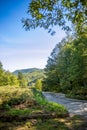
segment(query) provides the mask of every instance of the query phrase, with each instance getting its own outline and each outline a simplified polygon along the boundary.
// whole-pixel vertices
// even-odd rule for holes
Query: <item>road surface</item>
[[[47,92],[43,92],[44,97],[49,101],[58,103],[64,105],[68,110],[70,115],[81,115],[87,118],[87,101],[83,100],[79,100],[75,99],[66,98],[64,94],[59,93]]]

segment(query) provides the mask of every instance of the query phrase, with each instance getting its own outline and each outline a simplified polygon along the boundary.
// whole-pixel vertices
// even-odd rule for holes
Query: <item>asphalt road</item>
[[[47,92],[43,92],[44,97],[49,101],[58,103],[64,105],[68,110],[71,116],[72,115],[81,115],[85,117],[87,117],[87,101],[83,100],[79,100],[75,99],[66,98],[64,94],[59,93]]]

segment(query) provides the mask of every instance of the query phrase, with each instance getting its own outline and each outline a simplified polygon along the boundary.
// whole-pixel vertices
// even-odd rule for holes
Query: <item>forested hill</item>
[[[41,80],[45,77],[44,70],[45,69],[33,68],[29,68],[27,69],[23,69],[14,71],[13,74],[17,75],[18,77],[19,73],[22,73],[22,75],[26,81],[28,86],[34,86],[37,80]]]
[[[28,69],[24,69],[16,70],[12,73],[16,75],[18,74],[18,72],[26,73],[39,72],[43,72],[44,70],[45,69],[33,68],[26,68]]]

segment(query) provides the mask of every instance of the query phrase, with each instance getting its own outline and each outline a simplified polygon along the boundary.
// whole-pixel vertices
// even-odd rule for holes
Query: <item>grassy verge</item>
[[[25,88],[15,87],[0,87],[0,130],[40,130],[38,129],[47,130],[54,130],[52,129],[59,130],[67,130],[72,129],[69,127],[73,127],[74,121],[78,119],[72,120],[68,117],[67,119],[68,113],[65,107],[61,105],[55,103],[51,103],[47,102],[45,98],[43,97],[42,93],[37,91],[34,89],[32,89],[32,90],[26,87]],[[76,125],[75,127],[79,126],[80,125]],[[79,122],[81,121],[77,121],[76,123]],[[59,118],[62,117],[64,118]]]
[[[57,116],[57,114],[60,115],[66,115],[67,117],[68,112],[64,106],[63,105],[52,102],[48,102],[44,97],[41,92],[34,89],[33,90],[34,97],[38,103],[38,105],[39,103],[41,107],[44,108],[45,111],[47,112],[51,112],[52,114],[52,112],[56,113]]]
[[[27,88],[11,87],[6,88],[1,87],[0,96],[1,102],[0,106],[0,110],[2,114],[0,115],[1,119],[3,118],[3,120],[12,120],[12,118],[15,119],[15,118],[17,119],[21,118],[25,119],[30,118],[35,118],[39,117],[46,118],[51,118],[51,116],[54,117],[60,116],[64,117],[62,116],[67,116],[68,113],[65,107],[59,104],[55,103],[47,102],[45,98],[42,95],[42,93],[34,89],[30,90],[32,89]],[[2,117],[5,117],[5,119],[4,118]]]

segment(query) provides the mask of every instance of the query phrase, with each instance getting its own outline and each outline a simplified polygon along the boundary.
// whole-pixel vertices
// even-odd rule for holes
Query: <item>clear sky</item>
[[[29,0],[0,0],[0,60],[2,63],[5,70],[13,71],[17,69],[33,68],[34,67],[40,68],[44,68],[46,64],[48,57],[50,54],[52,50],[58,42],[60,42],[63,37],[65,37],[65,33],[58,28],[56,28],[56,34],[53,36],[47,33],[47,31],[43,29],[39,29],[29,31],[25,31],[25,30],[21,21],[22,18],[26,18],[28,16],[26,12],[28,12],[27,11]]]

